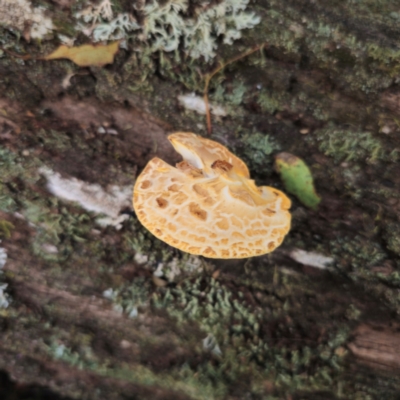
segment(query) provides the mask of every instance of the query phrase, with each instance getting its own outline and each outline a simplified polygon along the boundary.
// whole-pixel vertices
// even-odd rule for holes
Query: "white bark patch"
[[[125,186],[111,185],[105,189],[98,184],[91,184],[75,178],[62,178],[60,174],[47,168],[42,168],[38,171],[47,178],[47,188],[52,194],[62,199],[79,203],[85,210],[93,212],[97,214],[103,214],[107,217],[98,218],[96,222],[103,226],[111,225],[119,229],[122,227],[121,223],[129,217],[125,214],[120,215],[121,210],[131,206],[133,186],[129,185]]]
[[[188,93],[190,94],[179,95],[178,98],[179,103],[185,108],[189,110],[194,111],[200,114],[206,114],[206,107],[205,102],[203,98],[199,96],[197,96],[193,93]],[[213,115],[223,117],[227,115],[226,110],[222,106],[210,104],[209,103],[210,111]]]
[[[319,253],[313,252],[309,252],[299,249],[294,249],[289,253],[290,257],[301,264],[310,266],[321,269],[326,269],[334,260],[333,258],[325,256]]]

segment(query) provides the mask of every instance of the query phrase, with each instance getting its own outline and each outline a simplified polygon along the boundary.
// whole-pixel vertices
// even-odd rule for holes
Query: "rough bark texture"
[[[0,29],[0,42],[4,51],[0,60],[0,236],[8,256],[0,280],[10,304],[0,310],[0,398],[11,399],[396,399],[400,390],[399,314],[400,310],[400,97],[399,76],[400,10],[397,0],[345,1],[260,1],[250,6],[263,20],[232,46],[221,46],[212,64],[190,60],[182,54],[140,52],[133,36],[118,53],[112,66],[80,68],[66,60],[44,61],[37,58],[57,48],[57,36],[41,42],[17,37],[18,30]],[[179,160],[166,139],[166,134],[179,130],[207,135],[204,116],[182,108],[176,96],[193,90],[202,95],[205,74],[218,64],[263,43],[269,44],[264,49],[230,64],[211,81],[210,100],[226,108],[228,116],[214,119],[212,138],[226,145],[247,163],[257,183],[285,189],[273,167],[273,155],[283,150],[302,158],[310,167],[322,202],[316,211],[310,210],[293,197],[293,226],[283,245],[270,255],[248,260],[208,260],[185,255],[152,237],[138,222],[128,201],[119,207],[121,228],[98,225],[98,215],[49,193],[48,176],[79,179],[79,185],[91,184],[89,193],[132,185],[136,175],[155,154],[172,164]],[[76,36],[79,44],[89,40],[76,30],[72,15],[86,2],[58,1],[36,2],[46,6],[60,33]],[[295,248],[332,257],[331,265],[322,269],[300,264],[291,255]],[[120,0],[114,5],[121,11],[131,11],[131,3]],[[33,56],[24,60],[8,52]]]

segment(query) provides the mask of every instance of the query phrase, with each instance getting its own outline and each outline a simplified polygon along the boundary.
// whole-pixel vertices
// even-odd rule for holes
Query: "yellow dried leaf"
[[[68,47],[64,45],[59,46],[56,50],[44,58],[46,60],[65,58],[69,59],[78,65],[83,67],[90,66],[103,66],[107,64],[113,63],[115,54],[117,53],[119,46],[119,42],[116,41],[107,45],[85,45],[74,47]]]

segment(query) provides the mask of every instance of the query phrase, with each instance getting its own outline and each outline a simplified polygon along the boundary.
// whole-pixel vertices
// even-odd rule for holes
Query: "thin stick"
[[[228,65],[241,59],[267,46],[268,44],[264,43],[254,47],[246,52],[239,55],[229,60],[225,63],[222,63],[212,71],[209,74],[205,75],[205,83],[204,87],[203,98],[205,103],[206,113],[206,117],[207,129],[209,136],[212,132],[211,117],[209,102],[208,97],[208,93],[209,85],[211,80],[214,76]]]
[[[0,47],[0,51],[1,50],[10,55],[17,58],[25,60],[36,59],[29,55],[20,55],[13,52],[9,50],[2,47]]]

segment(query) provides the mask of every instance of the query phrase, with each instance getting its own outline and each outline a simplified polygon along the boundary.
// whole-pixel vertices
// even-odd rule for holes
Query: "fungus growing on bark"
[[[250,178],[248,169],[245,163],[220,144],[191,133],[178,132],[167,137],[177,151],[184,159],[174,167],[156,157],[151,160],[136,180],[134,189],[133,204],[139,220],[154,235],[168,244],[186,252],[212,258],[242,258],[256,256],[271,252],[282,243],[284,237],[289,230],[291,217],[289,211],[291,203],[287,196],[277,189],[265,186],[258,188]]]

